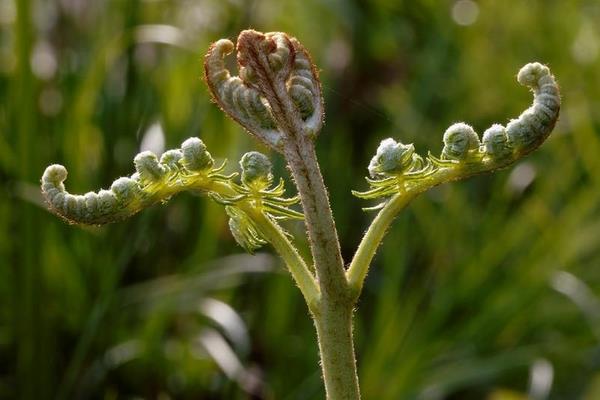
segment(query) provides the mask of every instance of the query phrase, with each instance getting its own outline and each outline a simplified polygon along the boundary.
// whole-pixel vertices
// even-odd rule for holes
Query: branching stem
[[[399,212],[415,197],[417,193],[409,195],[404,195],[398,194],[394,195],[380,211],[372,222],[362,239],[350,265],[346,273],[349,287],[357,299],[362,290],[363,284],[372,260],[389,227]]]
[[[302,293],[308,305],[311,310],[315,308],[320,298],[319,288],[313,275],[304,261],[296,249],[276,222],[267,216],[248,201],[244,200],[237,204],[240,209],[248,214],[257,225],[276,251],[282,257],[292,276]],[[211,183],[210,189],[217,193],[227,196],[235,194],[229,186],[218,182]]]
[[[299,192],[305,216],[314,263],[321,290],[324,296],[344,296],[347,288],[338,237],[329,203],[328,195],[323,181],[312,143],[304,139],[300,146],[286,146],[285,151],[286,159],[291,170]]]
[[[317,330],[323,375],[328,400],[359,400],[360,396],[355,355],[353,343],[352,322],[354,303],[345,275],[339,244],[326,189],[320,171],[312,142],[301,137],[297,147],[286,146],[284,153],[294,177],[302,201],[313,257],[321,291],[321,300],[318,311],[313,313]]]
[[[320,298],[320,292],[315,279],[302,258],[278,225],[274,221],[255,209],[250,208],[247,212],[259,227],[266,238],[277,252],[283,259],[305,299],[310,310],[314,310],[316,308]]]
[[[500,163],[489,160],[476,164],[468,164],[458,168],[441,168],[437,172],[415,184],[408,189],[394,195],[388,200],[372,222],[362,239],[346,273],[348,284],[354,298],[359,298],[370,264],[388,229],[398,214],[418,195],[440,184],[467,178],[475,175],[505,167],[507,162]]]

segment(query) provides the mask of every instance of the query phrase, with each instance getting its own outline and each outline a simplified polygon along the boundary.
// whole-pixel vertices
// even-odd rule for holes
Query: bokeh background
[[[419,152],[440,152],[442,131],[453,122],[467,121],[480,132],[495,122],[505,123],[530,105],[532,95],[516,83],[516,72],[528,61],[548,63],[562,87],[563,106],[559,123],[543,148],[507,170],[436,188],[416,200],[395,222],[372,267],[356,315],[356,337],[361,381],[364,399],[600,399],[600,1],[504,1],[268,0],[1,0],[0,15],[0,399],[323,399],[313,328],[299,292],[269,247],[255,256],[245,255],[230,236],[223,210],[206,199],[184,194],[123,222],[99,228],[71,227],[45,210],[37,184],[45,166],[58,161],[69,169],[68,189],[80,193],[110,185],[114,178],[133,172],[132,159],[140,149],[162,150],[178,146],[188,136],[200,136],[216,158],[229,159],[231,171],[245,150],[265,150],[211,104],[202,76],[201,61],[209,43],[225,36],[234,40],[240,30],[285,31],[302,40],[320,69],[328,115],[317,145],[347,261],[373,215],[359,210],[364,203],[350,196],[350,189],[365,189],[366,167],[380,140],[390,136],[414,144]],[[290,180],[280,156],[274,155],[277,174]],[[301,223],[288,228],[302,237]]]

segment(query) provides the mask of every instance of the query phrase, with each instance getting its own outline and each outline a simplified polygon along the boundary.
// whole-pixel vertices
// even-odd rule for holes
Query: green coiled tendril
[[[183,142],[180,149],[167,150],[160,158],[150,151],[144,151],[135,156],[134,161],[136,172],[129,177],[121,177],[114,181],[109,189],[78,195],[67,192],[64,183],[67,178],[67,169],[62,165],[54,164],[47,167],[41,179],[43,196],[52,211],[70,223],[92,225],[100,225],[125,219],[150,206],[168,201],[173,195],[183,191],[188,191],[207,195],[224,206],[230,219],[230,228],[235,239],[247,251],[252,252],[266,243],[260,230],[248,215],[257,212],[275,220],[284,219],[303,219],[303,214],[289,208],[298,202],[298,197],[286,198],[283,179],[274,188],[270,160],[262,153],[252,152],[243,155],[241,162],[241,183],[234,182],[239,173],[223,174],[226,162],[216,167],[214,161],[203,142],[197,138],[190,138]]]
[[[553,129],[558,118],[560,107],[560,93],[555,79],[546,66],[536,62],[525,65],[518,73],[517,79],[520,84],[529,87],[534,95],[534,103],[517,118],[510,121],[506,126],[495,124],[485,131],[481,140],[472,127],[464,123],[456,123],[449,127],[442,136],[444,145],[439,158],[430,153],[425,157],[416,154],[413,144],[405,145],[390,138],[382,141],[368,168],[371,177],[366,179],[370,187],[367,192],[352,191],[355,196],[365,199],[385,198],[396,194],[409,195],[421,192],[432,186],[445,182],[465,178],[473,175],[506,167],[539,147],[545,140]],[[385,206],[385,201],[377,206],[365,210],[376,209]]]

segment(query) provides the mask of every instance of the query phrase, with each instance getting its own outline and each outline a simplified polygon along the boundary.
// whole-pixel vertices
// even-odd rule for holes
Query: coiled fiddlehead
[[[560,95],[557,83],[547,67],[539,63],[530,63],[521,68],[517,77],[519,83],[530,88],[534,94],[533,105],[522,113],[519,117],[510,121],[505,127],[499,124],[494,124],[484,132],[482,142],[472,127],[464,123],[456,123],[449,127],[443,135],[444,146],[439,158],[429,154],[425,159],[414,153],[413,144],[405,145],[392,139],[383,140],[369,166],[369,171],[373,179],[366,178],[371,190],[363,192],[352,192],[359,198],[372,199],[410,192],[415,193],[421,192],[432,186],[448,181],[460,179],[479,173],[493,170],[507,166],[539,147],[545,140],[553,129],[558,118],[560,107]],[[383,204],[373,208],[380,208]]]
[[[282,153],[286,133],[289,127],[278,128],[289,123],[283,116],[285,111],[294,113],[301,130],[308,136],[315,137],[322,126],[323,107],[320,83],[317,72],[308,53],[296,39],[279,32],[262,33],[247,29],[239,34],[237,48],[237,56],[239,76],[232,76],[225,66],[224,57],[234,51],[234,44],[226,39],[222,39],[211,45],[205,58],[205,78],[215,101],[228,115],[241,125],[251,134],[275,150]]]
[[[153,152],[145,151],[135,156],[134,161],[136,172],[130,177],[122,177],[113,182],[110,189],[97,192],[90,192],[84,195],[74,195],[67,192],[64,185],[67,175],[65,167],[55,164],[48,167],[42,177],[42,192],[51,210],[71,223],[99,225],[124,219],[153,204],[166,201],[173,195],[182,191],[191,191],[209,194],[210,198],[225,206],[225,210],[230,219],[229,226],[236,241],[247,251],[251,253],[268,242],[252,217],[256,212],[274,220],[289,219],[303,219],[302,214],[288,207],[299,202],[298,197],[284,198],[284,182],[281,178],[276,186],[271,187],[274,179],[271,170],[271,163],[265,155],[257,152],[246,153],[241,160],[241,183],[237,184],[233,180],[238,174],[222,175],[225,163],[215,169],[214,161],[203,142],[197,138],[190,138],[183,142],[180,149],[167,150],[159,159]]]
[[[171,150],[164,153],[159,160],[154,153],[147,151],[138,154],[134,159],[135,173],[130,177],[122,177],[114,181],[109,190],[101,190],[97,192],[89,192],[84,195],[75,195],[66,191],[64,182],[67,178],[67,171],[64,166],[56,164],[47,167],[42,177],[42,192],[50,209],[71,223],[98,225],[116,221],[126,218],[151,205],[168,200],[172,195],[185,190],[208,192],[218,189],[217,183],[227,184],[232,177],[220,174],[225,164],[214,169],[214,161],[199,138],[190,138],[183,143],[181,149]]]
[[[225,206],[230,219],[229,225],[233,235],[239,245],[251,253],[266,243],[263,238],[259,228],[238,205],[242,202],[247,202],[255,209],[260,210],[268,217],[276,220],[293,219],[302,220],[304,215],[288,207],[300,202],[298,197],[287,198],[283,197],[285,193],[284,182],[281,178],[276,186],[271,187],[274,179],[271,171],[272,165],[269,159],[264,154],[253,151],[245,154],[240,161],[241,172],[241,184],[230,182],[235,194],[229,196],[225,196],[214,192],[209,195],[216,201]]]

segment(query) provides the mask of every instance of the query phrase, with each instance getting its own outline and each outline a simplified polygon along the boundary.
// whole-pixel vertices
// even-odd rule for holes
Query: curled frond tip
[[[221,39],[211,45],[205,58],[205,78],[215,102],[232,118],[241,125],[251,134],[275,150],[281,152],[288,134],[289,124],[285,121],[294,120],[293,125],[309,137],[314,138],[322,126],[323,108],[321,89],[317,71],[306,49],[295,39],[282,32],[263,33],[252,30],[245,30],[240,33],[237,43],[238,76],[233,76],[225,66],[224,57],[234,51],[234,44],[226,39]]]
[[[217,173],[219,169],[213,169],[213,160],[202,141],[197,138],[190,138],[183,143],[181,149],[168,150],[159,158],[149,150],[137,154],[134,159],[135,173],[128,177],[120,177],[112,183],[109,190],[101,190],[97,192],[89,192],[84,195],[71,194],[66,189],[64,183],[67,178],[67,170],[63,165],[53,164],[46,168],[41,179],[42,192],[50,209],[71,223],[98,225],[116,221],[131,216],[144,208],[169,198],[173,195],[183,190],[210,191],[214,182],[228,180]]]
[[[519,83],[530,88],[534,95],[533,104],[518,117],[512,120],[505,126],[496,123],[485,131],[481,140],[473,128],[462,122],[451,125],[442,136],[444,145],[439,158],[429,154],[425,159],[415,153],[412,144],[405,145],[392,139],[382,141],[369,165],[369,173],[375,180],[368,180],[371,190],[364,192],[353,192],[356,196],[369,199],[390,196],[397,193],[422,191],[429,187],[451,180],[461,179],[475,174],[507,166],[539,147],[551,133],[558,118],[560,107],[560,95],[557,83],[547,66],[535,62],[523,66],[516,77]]]

